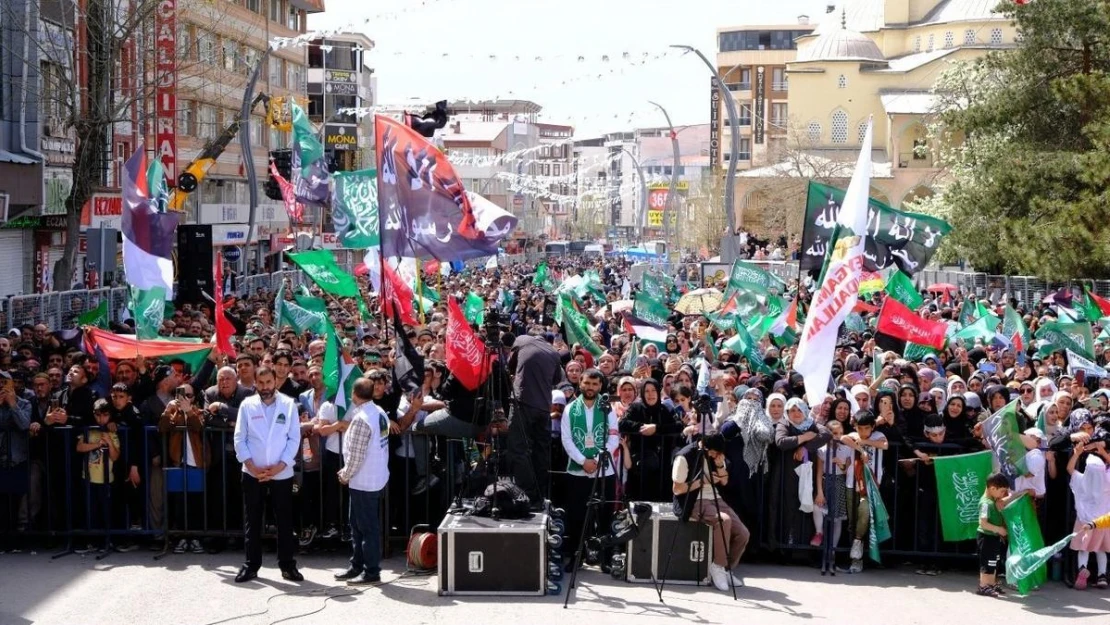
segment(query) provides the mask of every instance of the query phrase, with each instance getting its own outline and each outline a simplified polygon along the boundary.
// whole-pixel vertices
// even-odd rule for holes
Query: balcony
[[[750,91],[752,87],[750,82],[738,82],[734,83],[726,83],[727,88],[732,92],[737,92]]]
[[[914,152],[899,153],[899,168],[912,169],[931,169],[936,167],[932,154],[917,154]]]
[[[772,91],[788,91],[788,81],[783,81],[779,82],[772,82],[771,87]]]

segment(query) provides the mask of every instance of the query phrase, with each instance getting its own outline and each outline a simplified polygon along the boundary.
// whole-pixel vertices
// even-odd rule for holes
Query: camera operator
[[[509,370],[513,371],[513,400],[507,447],[507,455],[516,484],[524,490],[535,507],[541,506],[549,490],[549,477],[551,458],[550,412],[552,392],[563,379],[563,374],[560,356],[553,346],[542,338],[529,335],[518,337],[506,332],[501,339],[505,347],[510,349]]]

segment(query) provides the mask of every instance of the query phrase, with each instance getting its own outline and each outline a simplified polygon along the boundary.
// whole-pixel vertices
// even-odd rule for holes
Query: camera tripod
[[[606,468],[613,469],[615,465],[612,455],[602,441],[602,450],[596,458],[597,464],[595,475],[591,478],[591,487],[586,503],[586,511],[579,539],[579,543],[573,559],[573,568],[564,601],[564,610],[568,607],[571,592],[575,589],[578,571],[582,564],[587,540],[587,533],[598,516],[600,506],[615,504],[625,505],[624,500],[606,500],[605,495]],[[608,419],[608,409],[606,409],[604,418]],[[600,414],[601,410],[596,410],[594,414]],[[601,557],[606,557],[602,552]]]
[[[709,526],[722,535],[722,543],[724,547],[726,564],[731,561],[730,544],[729,536],[724,532],[724,522],[722,518],[720,504],[721,498],[719,490],[711,475],[706,475],[705,470],[712,463],[707,451],[699,442],[696,449],[697,453],[694,461],[694,465],[688,468],[686,484],[687,490],[686,497],[700,497],[700,493],[690,492],[690,485],[697,479],[707,479],[711,489],[717,518],[715,526]],[[663,603],[663,590],[665,586],[679,532],[676,530],[673,535],[665,564],[656,589],[660,602]],[[697,411],[701,429],[699,436],[705,436],[706,421],[710,414],[700,403]],[[728,570],[729,583],[734,600],[737,600],[736,587],[736,579],[732,574],[731,570]],[[700,560],[698,560],[697,571],[697,579],[700,586],[701,574]],[[680,527],[686,527],[691,521],[688,515],[681,523]]]

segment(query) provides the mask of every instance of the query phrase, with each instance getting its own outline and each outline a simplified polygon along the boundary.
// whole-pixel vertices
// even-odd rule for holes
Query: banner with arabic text
[[[900,211],[869,197],[867,232],[865,243],[865,271],[876,271],[895,266],[912,276],[925,267],[935,252],[944,236],[950,232],[951,226],[943,220],[924,215]],[[844,190],[810,181],[808,191],[800,261],[801,271],[819,272],[823,264],[844,195]]]

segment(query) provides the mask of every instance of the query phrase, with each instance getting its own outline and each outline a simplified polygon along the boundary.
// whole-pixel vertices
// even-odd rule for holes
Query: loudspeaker
[[[212,229],[211,225],[179,225],[177,229],[177,289],[174,296],[177,301],[197,304],[208,301],[204,294],[213,295],[214,267]]]

